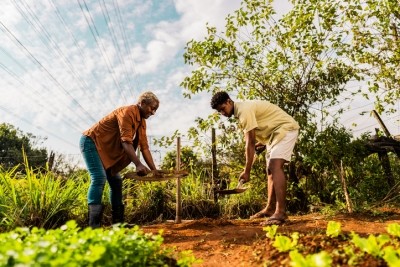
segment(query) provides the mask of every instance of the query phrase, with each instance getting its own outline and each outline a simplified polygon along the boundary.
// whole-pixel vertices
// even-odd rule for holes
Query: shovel
[[[243,180],[239,180],[239,182],[236,188],[232,189],[219,190],[215,190],[215,193],[222,195],[226,195],[243,193],[244,192],[249,188],[246,187],[245,189],[243,186],[244,182]],[[266,146],[264,145],[259,145],[255,147],[256,152],[253,161],[253,165],[256,160],[258,155],[262,153],[266,148]]]
[[[237,194],[245,192],[248,188],[246,187],[245,189],[243,186],[243,180],[239,180],[239,182],[236,188],[233,189],[219,190],[214,191],[219,194],[224,195]]]

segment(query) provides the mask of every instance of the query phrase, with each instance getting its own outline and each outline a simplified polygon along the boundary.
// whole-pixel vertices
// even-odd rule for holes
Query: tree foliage
[[[181,161],[180,169],[187,170],[191,169],[191,167],[195,166],[199,163],[199,159],[197,154],[195,153],[191,147],[190,147],[185,146],[181,148],[180,162]],[[177,154],[176,150],[172,150],[174,151],[167,152],[164,158],[163,159],[161,167],[163,169],[176,169],[176,164]]]
[[[290,12],[276,22],[271,1],[257,0],[244,0],[240,9],[227,17],[225,31],[219,33],[215,27],[207,26],[208,34],[203,41],[192,40],[188,42],[184,56],[185,62],[196,67],[189,76],[181,83],[185,90],[184,94],[189,97],[202,91],[214,92],[223,89],[229,91],[236,91],[238,99],[266,99],[280,106],[299,120],[300,124],[306,123],[313,104],[328,101],[334,101],[342,91],[347,81],[355,75],[353,69],[349,66],[336,54],[335,49],[342,46],[341,40],[343,37],[341,31],[333,31],[335,21],[340,11],[330,1],[322,1],[317,4],[312,1],[298,1]]]
[[[385,108],[385,104],[395,104],[398,100],[400,96],[400,6],[399,0],[369,0],[365,1],[357,0],[347,0],[345,1],[339,1],[339,5],[344,11],[344,15],[342,18],[342,26],[348,33],[351,38],[346,52],[353,64],[357,66],[364,79],[368,81],[368,89],[372,92],[376,94],[376,109],[381,113]],[[388,110],[392,112],[395,110]]]
[[[301,129],[299,144],[295,149],[295,160],[289,172],[296,182],[301,183],[302,176],[308,177],[313,192],[327,194],[328,201],[335,201],[341,194],[339,166],[343,165],[349,179],[357,179],[363,175],[363,170],[357,169],[356,163],[363,161],[362,144],[366,138],[353,142],[354,136],[335,120],[340,116],[342,109],[335,113],[327,112],[328,107],[340,104],[339,96],[348,89],[349,81],[367,81],[368,89],[378,97],[383,91],[385,95],[381,102],[377,102],[378,111],[383,111],[384,107],[382,103],[392,104],[399,99],[399,0],[380,0],[376,1],[344,0],[291,0],[293,8],[287,13],[278,18],[272,6],[272,0],[243,0],[239,9],[226,17],[226,23],[223,31],[207,24],[208,35],[202,40],[190,40],[187,44],[184,55],[185,63],[193,67],[192,72],[181,82],[186,98],[202,92],[214,93],[224,89],[239,100],[250,99],[265,99],[280,106],[299,122]],[[212,114],[205,118],[196,118],[197,126],[189,130],[189,137],[209,151],[210,144],[201,143],[201,134],[213,127],[225,132],[217,137],[218,151],[232,165],[240,167],[243,162],[243,137],[234,124],[234,118],[221,123],[218,114]],[[349,88],[350,95],[365,94],[363,89],[353,93]],[[293,169],[306,166],[302,171]]]
[[[29,161],[29,163],[32,168],[36,168],[45,167],[47,162],[47,152],[45,148],[36,148],[41,143],[42,139],[33,135],[29,133],[25,134],[20,130],[12,125],[5,123],[0,123],[0,165],[5,169],[9,169],[14,167],[18,165],[22,165],[17,169],[24,170],[23,162],[24,164],[23,152],[25,153]]]

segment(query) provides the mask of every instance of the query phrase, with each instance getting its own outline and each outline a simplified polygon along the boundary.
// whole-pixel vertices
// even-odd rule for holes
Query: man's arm
[[[132,144],[127,142],[122,142],[122,145],[125,152],[128,156],[131,161],[135,164],[137,173],[140,175],[146,175],[149,171],[140,161],[136,154],[135,149],[134,149]]]
[[[146,149],[142,151],[141,152],[146,163],[150,168],[152,170],[156,170],[156,166],[155,166],[153,158],[149,149]]]
[[[255,145],[256,141],[255,134],[255,129],[250,130],[250,131],[245,133],[246,150],[245,153],[246,158],[246,162],[244,170],[241,175],[240,174],[239,180],[244,180],[244,182],[248,182],[250,179],[250,172],[253,164],[253,160],[255,155]]]

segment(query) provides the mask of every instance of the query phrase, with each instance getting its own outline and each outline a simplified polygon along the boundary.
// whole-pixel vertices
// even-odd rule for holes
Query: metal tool
[[[233,194],[237,194],[245,192],[248,188],[243,187],[244,182],[241,178],[236,188],[232,189],[218,190],[214,191],[218,194],[223,195]]]

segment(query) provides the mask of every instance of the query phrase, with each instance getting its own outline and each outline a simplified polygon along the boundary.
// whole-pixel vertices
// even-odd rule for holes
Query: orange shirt
[[[127,142],[133,145],[135,149],[139,146],[141,151],[148,149],[149,147],[146,134],[146,120],[141,118],[138,106],[136,105],[131,105],[118,108],[103,118],[97,123],[83,133],[85,135],[90,137],[94,142],[104,167],[106,170],[110,169],[112,174],[115,174],[123,169],[131,163],[131,161],[125,152],[122,146],[122,142]]]

